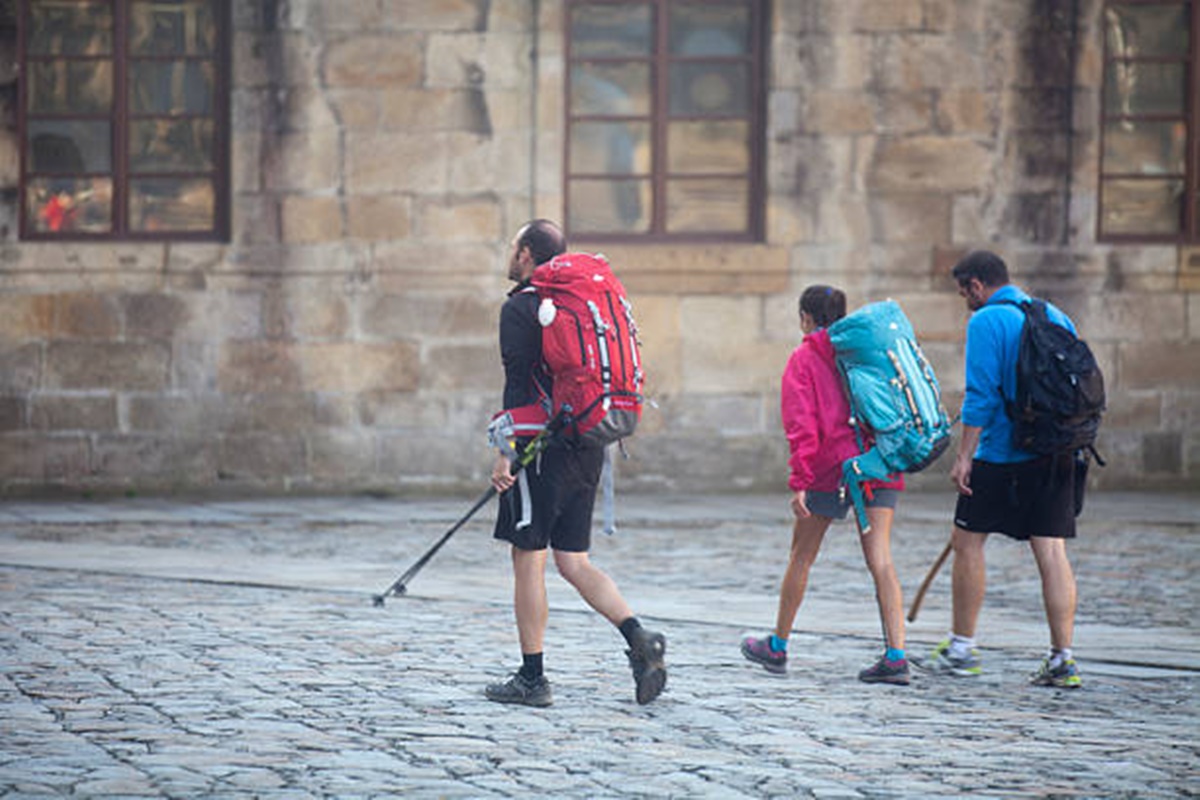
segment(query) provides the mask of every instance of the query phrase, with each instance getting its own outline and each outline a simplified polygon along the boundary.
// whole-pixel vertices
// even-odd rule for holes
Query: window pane
[[[689,232],[693,233],[742,232],[748,229],[748,185],[746,181],[721,179],[717,180],[673,180],[668,183],[667,194],[667,230],[672,233]]]
[[[178,171],[206,171],[211,169],[213,164],[213,124],[211,120],[195,119],[159,119],[134,121],[130,127],[130,170],[136,173]]]
[[[207,180],[175,179],[156,179],[136,179],[130,182],[130,228],[139,232],[170,231],[206,231],[214,228],[215,196],[212,182]]]
[[[112,198],[112,180],[107,178],[89,179],[38,179],[29,181],[26,187],[26,208],[28,228],[33,231],[62,233],[73,232],[104,233],[111,230],[112,222],[111,202]]]
[[[1184,187],[1182,180],[1114,180],[1103,181],[1103,213],[1101,223],[1103,235],[1132,235],[1177,234],[1181,228],[1181,204]]]
[[[131,9],[131,24],[130,45],[133,55],[211,55],[215,50],[215,20],[209,3],[204,0],[153,0],[153,2],[134,2]]]
[[[568,218],[569,229],[576,232],[599,233],[646,233],[650,228],[651,191],[650,182],[646,180],[572,180],[569,186],[568,206],[570,210]]]
[[[52,121],[41,120],[29,122],[27,126],[29,171],[36,173],[86,173],[107,172],[111,170],[111,129],[109,121]]]
[[[112,51],[112,18],[108,2],[96,3],[74,2],[70,0],[43,0],[30,3],[28,51],[30,55],[72,56],[83,55],[110,55]]]
[[[1107,44],[1110,56],[1116,58],[1132,58],[1150,56],[1186,56],[1188,52],[1189,6],[1183,2],[1157,5],[1124,5],[1112,4],[1105,11]]]
[[[33,62],[29,64],[28,95],[28,111],[37,114],[81,114],[110,113],[112,106],[112,63],[108,61],[53,61],[49,62]]]
[[[648,115],[650,111],[650,70],[648,65],[637,63],[620,64],[577,64],[571,68],[570,111],[575,115]]]
[[[650,124],[641,122],[590,122],[573,124],[571,131],[570,172],[578,173],[624,175],[649,173],[651,167],[650,150]]]
[[[671,6],[669,34],[671,54],[683,56],[737,56],[747,54],[750,46],[749,10],[742,4],[729,3],[720,5],[707,4],[699,5],[677,4]]]
[[[749,98],[749,82],[747,68],[742,64],[673,63],[670,67],[670,116],[743,116],[747,113]]]
[[[650,6],[643,4],[621,5],[577,5],[572,8],[570,22],[572,57],[612,57],[645,56],[650,53],[652,41],[652,19]]]
[[[1130,174],[1181,174],[1185,172],[1186,126],[1181,122],[1154,122],[1138,120],[1126,120],[1105,125],[1104,144],[1104,172]]]
[[[135,114],[209,114],[213,108],[214,72],[212,62],[179,61],[163,62],[135,61],[132,68],[130,107]]]
[[[743,121],[670,122],[668,129],[668,173],[746,173],[750,166],[749,139],[749,124]]]
[[[1106,96],[1106,111],[1107,115],[1170,114],[1182,115],[1184,104],[1184,67],[1180,64],[1172,64],[1113,62],[1106,66],[1105,92]]]

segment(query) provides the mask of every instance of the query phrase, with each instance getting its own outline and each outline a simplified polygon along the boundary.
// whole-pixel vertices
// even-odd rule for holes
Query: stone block
[[[897,2],[893,0],[864,0],[849,3],[836,0],[821,0],[817,7],[821,28],[834,32],[859,32],[880,33],[919,30],[923,27],[923,13],[922,4],[913,2]]]
[[[30,427],[37,430],[58,432],[75,431],[112,431],[118,427],[117,403],[115,396],[109,395],[104,396],[37,394],[29,399]]]
[[[164,394],[132,395],[127,402],[126,418],[128,431],[135,433],[164,432],[198,436],[210,434],[220,430],[220,413],[224,404],[229,401],[226,396],[210,393]]]
[[[944,243],[950,241],[951,229],[951,197],[945,194],[876,193],[871,197],[868,205],[872,228],[871,242],[880,243],[898,242],[903,243]]]
[[[449,153],[447,147],[448,134],[356,133],[346,133],[346,188],[352,194],[365,194],[402,191],[416,191],[435,194],[446,192]]]
[[[1108,429],[1126,429],[1143,431],[1160,429],[1164,423],[1163,398],[1159,392],[1146,390],[1119,392],[1113,392],[1110,388],[1107,394],[1107,407],[1103,417],[1103,428]]]
[[[668,429],[682,433],[689,432],[709,436],[730,436],[775,433],[774,426],[768,431],[760,395],[742,393],[691,395],[675,398],[664,415],[670,420]]]
[[[409,133],[440,131],[461,131],[485,137],[491,136],[494,128],[485,94],[480,88],[453,89],[422,89],[388,91],[381,96],[381,128],[385,131],[403,131]]]
[[[994,164],[994,154],[982,142],[962,137],[943,137],[920,136],[908,138],[881,138],[870,161],[868,180],[869,190],[876,191],[918,192],[965,192],[983,190],[990,179],[990,172]]]
[[[26,428],[26,403],[25,398],[9,396],[0,396],[0,433],[8,433]]]
[[[169,381],[170,347],[164,344],[148,342],[54,342],[47,347],[43,384],[45,389],[100,389],[112,391],[152,391],[166,388]]]
[[[322,74],[324,86],[386,89],[400,86],[417,86],[421,82],[424,64],[422,39],[414,34],[399,34],[381,35],[372,33],[367,35],[353,35],[330,42],[326,48]]]
[[[1086,297],[1082,313],[1076,312],[1073,317],[1080,331],[1090,341],[1112,341],[1117,342],[1178,340],[1186,338],[1186,298],[1179,295],[1150,294],[1127,292],[1108,292]]]
[[[37,388],[41,382],[44,347],[39,343],[32,343],[11,345],[6,339],[0,339],[0,392],[17,395],[25,394]]]
[[[1144,434],[1142,453],[1143,457],[1143,471],[1148,475],[1159,474],[1177,476],[1182,475],[1183,459],[1183,435],[1179,432],[1149,432]]]
[[[378,430],[401,429],[445,429],[450,421],[449,401],[446,397],[421,391],[416,393],[410,392],[370,392],[359,395],[359,414],[364,425]]]
[[[325,392],[414,391],[423,383],[419,351],[415,344],[403,342],[385,344],[341,343],[303,345],[294,347],[294,356],[299,365],[304,388],[311,391]]]
[[[380,127],[382,115],[381,93],[375,89],[330,88],[322,93],[340,126],[345,130],[358,131],[375,131]]]
[[[395,295],[374,294],[363,299],[360,326],[364,336],[380,339],[481,338],[498,336],[499,311],[503,296],[493,300],[474,295],[454,295],[442,293],[407,293]]]
[[[331,196],[314,196],[293,195],[282,198],[282,240],[288,244],[306,244],[335,241],[342,237],[342,211],[339,198]]]
[[[885,90],[914,91],[929,89],[943,90],[967,87],[987,86],[989,60],[980,55],[986,44],[986,37],[976,34],[962,33],[951,36],[912,33],[887,36],[876,48],[876,74],[880,88]]]
[[[207,418],[211,418],[211,426],[229,436],[267,432],[276,433],[302,433],[318,426],[317,414],[313,395],[305,392],[264,392],[251,394],[220,395],[217,403],[210,402],[201,411]]]
[[[992,134],[999,122],[999,105],[994,93],[970,88],[944,90],[937,95],[935,116],[938,129],[948,134]]]
[[[288,484],[291,480],[307,478],[308,470],[305,442],[301,436],[293,434],[269,434],[247,434],[222,437],[219,444],[217,469],[220,480],[244,483]]]
[[[121,313],[117,298],[109,294],[87,293],[73,293],[58,295],[55,299],[54,333],[58,336],[75,339],[117,339],[121,332]]]
[[[528,191],[530,183],[530,170],[529,135],[527,131],[506,132],[497,130],[493,136],[485,139],[473,134],[460,132],[447,134],[445,158],[448,166],[447,185],[456,192],[467,194],[493,191],[499,193]],[[549,151],[555,145],[551,137],[543,137],[539,132],[539,150],[552,158],[561,159],[561,150]]]
[[[378,31],[384,22],[383,13],[378,0],[337,0],[336,3],[313,3],[310,7],[310,12],[306,15],[304,27],[324,31]]]
[[[890,135],[905,134],[930,133],[935,127],[935,92],[924,90],[908,92],[888,92],[876,94],[874,99],[877,109],[875,114],[878,128]]]
[[[309,435],[310,476],[324,485],[348,488],[361,486],[363,482],[378,475],[376,462],[375,441],[376,436],[373,432],[353,430],[320,430]]]
[[[613,268],[636,302],[640,291],[686,294],[692,291],[731,293],[772,293],[786,289],[788,285],[789,252],[786,248],[763,245],[643,245],[633,246],[606,243],[602,249],[608,257]],[[634,286],[646,286],[639,290]]]
[[[441,0],[435,4],[424,0],[383,0],[382,5],[384,23],[389,26],[409,30],[484,31],[491,3],[484,0]]]
[[[1193,340],[1200,340],[1200,286],[1196,291],[1187,295],[1187,317],[1188,321],[1187,334],[1187,338]]]
[[[68,436],[53,436],[41,439],[43,482],[53,484],[78,484],[92,477],[94,471],[92,447],[86,437]]]
[[[489,89],[525,90],[528,86],[530,64],[528,56],[530,41],[527,32],[498,33],[489,28],[487,34],[465,33],[435,33],[430,35],[426,55],[425,86],[439,88],[485,87]]]
[[[958,342],[963,340],[968,314],[964,304],[960,298],[943,293],[920,292],[922,293],[895,293],[891,296],[899,303],[912,323],[920,342]]]
[[[867,194],[857,194],[836,193],[832,192],[818,199],[816,242],[826,244],[856,245],[873,241],[871,203]]]
[[[494,391],[503,386],[503,371],[496,341],[490,341],[485,344],[451,344],[426,346],[423,360],[421,388],[435,391],[490,390]]]
[[[715,296],[711,297],[686,297],[681,301],[680,310],[682,341],[683,392],[720,393],[755,391],[777,391],[779,378],[792,348],[786,343],[768,341],[763,333],[762,299],[752,296]]]
[[[292,289],[285,298],[286,328],[291,336],[300,339],[344,339],[350,332],[350,311],[346,295],[337,284],[331,286],[324,281],[309,281],[304,283],[292,282]]]
[[[308,87],[293,87],[283,100],[282,113],[285,127],[290,130],[309,130],[339,127],[339,122],[326,91]]]
[[[492,243],[503,237],[501,226],[502,221],[499,203],[493,195],[462,197],[446,197],[418,202],[415,213],[416,221],[416,231],[421,238],[442,241],[479,241]]]
[[[341,155],[339,132],[335,128],[281,133],[272,147],[267,149],[267,156],[263,165],[265,187],[270,190],[302,192],[332,191],[339,188]]]
[[[350,195],[346,200],[348,233],[352,238],[373,241],[403,240],[409,237],[411,229],[411,198],[406,195]]]
[[[1180,389],[1191,390],[1200,389],[1200,349],[1194,342],[1178,341],[1126,343],[1120,346],[1116,385],[1108,389],[1128,390],[1133,389]]]
[[[54,296],[46,294],[21,294],[5,293],[0,295],[0,339],[7,344],[22,341],[43,339],[53,331],[56,304]]]
[[[841,136],[873,132],[877,124],[874,98],[866,92],[816,91],[808,96],[808,111],[803,122],[803,132],[835,136]]]
[[[223,393],[249,393],[291,391],[299,391],[304,388],[300,370],[292,347],[282,342],[230,341],[222,344],[218,360],[217,385]]]
[[[126,295],[120,299],[125,319],[125,334],[127,338],[169,339],[175,336],[179,330],[188,325],[193,313],[185,299],[177,295],[156,293]]]
[[[681,328],[680,309],[681,298],[667,294],[632,295],[633,310],[638,326],[642,360],[647,381],[645,391],[647,396],[653,398],[677,395],[681,389],[683,377],[682,346],[684,333]]]
[[[377,436],[378,472],[391,487],[417,486],[454,488],[468,486],[477,492],[484,481],[493,457],[482,438],[478,436],[468,438],[434,431],[400,433]]]

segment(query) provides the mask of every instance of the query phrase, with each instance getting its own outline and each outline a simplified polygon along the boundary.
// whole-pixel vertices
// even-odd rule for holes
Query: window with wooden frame
[[[1099,194],[1098,238],[1108,241],[1199,241],[1198,194],[1200,187],[1200,156],[1197,152],[1198,76],[1195,54],[1198,18],[1193,3],[1138,0],[1106,0],[1103,12],[1104,52],[1102,147]]]
[[[566,7],[566,125],[565,190],[566,226],[570,236],[592,239],[682,239],[761,240],[763,223],[764,88],[766,0],[568,0]]]
[[[229,0],[18,0],[20,66],[18,127],[21,144],[21,237],[27,239],[75,240],[226,240],[229,228]]]

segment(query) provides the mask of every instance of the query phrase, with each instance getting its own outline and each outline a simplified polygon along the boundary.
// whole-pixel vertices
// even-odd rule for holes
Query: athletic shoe
[[[748,636],[741,641],[741,652],[745,658],[761,665],[769,672],[776,674],[786,674],[787,651],[775,651],[770,648],[769,637],[760,638]]]
[[[531,679],[527,678],[518,671],[506,681],[488,685],[485,689],[485,695],[490,701],[512,704],[518,704],[536,707],[546,707],[551,705],[553,701],[550,684],[544,675]]]
[[[939,643],[932,652],[926,667],[931,671],[963,677],[976,677],[982,674],[982,660],[977,649],[971,648],[965,656],[954,656],[950,650],[951,640],[947,639]]]
[[[875,664],[859,672],[858,677],[860,681],[871,683],[884,683],[896,685],[910,685],[910,673],[908,661],[904,658],[897,661],[889,661],[885,656],[881,656]]]
[[[1072,689],[1082,687],[1081,675],[1074,659],[1068,659],[1061,662],[1055,667],[1050,667],[1050,658],[1046,657],[1041,664],[1039,670],[1030,676],[1030,684],[1037,686],[1046,686]]]
[[[666,685],[667,677],[664,661],[666,644],[665,637],[660,633],[650,632],[640,628],[634,633],[630,649],[626,651],[631,667],[636,687],[636,699],[639,704],[648,704],[658,697]]]

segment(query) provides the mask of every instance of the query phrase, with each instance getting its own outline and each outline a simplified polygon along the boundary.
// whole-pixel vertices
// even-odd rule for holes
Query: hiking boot
[[[954,656],[950,649],[951,639],[946,639],[939,643],[933,651],[925,667],[933,672],[964,677],[978,677],[982,672],[982,660],[977,649],[971,648],[965,656]]]
[[[761,638],[746,636],[741,643],[741,652],[745,658],[763,666],[765,670],[774,674],[786,674],[787,655],[786,651],[775,651],[771,649],[769,636]]]
[[[910,671],[908,662],[905,658],[897,661],[891,661],[882,655],[875,664],[860,671],[858,675],[859,680],[868,683],[883,683],[897,685],[910,685]]]
[[[1045,657],[1042,662],[1038,671],[1030,676],[1030,683],[1035,686],[1044,686],[1073,689],[1082,687],[1082,678],[1076,663],[1073,658],[1062,661],[1056,666],[1050,667],[1050,657]]]
[[[490,684],[485,689],[485,695],[490,701],[512,704],[518,704],[536,707],[546,707],[551,705],[553,701],[550,684],[544,675],[531,679],[527,678],[518,671],[511,676],[507,681]]]
[[[656,699],[666,686],[667,676],[664,661],[666,644],[665,637],[660,633],[650,632],[640,628],[634,634],[630,649],[625,651],[629,660],[636,686],[636,699],[639,704],[647,704]]]

